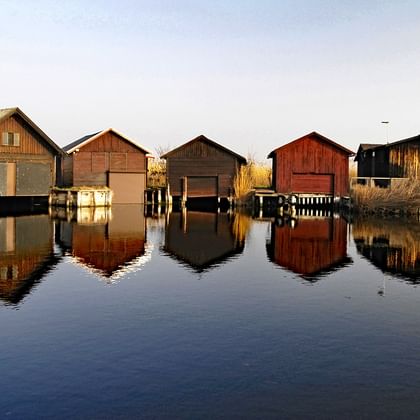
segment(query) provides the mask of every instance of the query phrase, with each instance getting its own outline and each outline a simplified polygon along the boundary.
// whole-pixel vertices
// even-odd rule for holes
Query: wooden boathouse
[[[59,180],[61,159],[63,152],[29,117],[17,108],[0,109],[0,201],[7,202],[9,209],[34,204],[47,204],[50,190]]]
[[[407,178],[420,179],[420,135],[385,144],[360,144],[355,159],[357,163],[357,178],[364,179],[365,183],[371,184],[372,177],[375,185],[388,186],[393,178]]]
[[[202,135],[201,135],[163,155],[162,158],[166,159],[167,171],[167,197],[180,199],[184,202],[191,198],[218,198],[219,200],[223,198],[230,199],[233,195],[233,183],[234,177],[241,165],[246,164],[246,159],[238,154],[213,141]]]
[[[328,202],[336,201],[349,195],[349,157],[355,154],[352,151],[340,145],[316,132],[312,132],[272,151],[267,157],[273,159],[273,188],[277,194],[286,196],[295,195],[298,202],[314,196],[324,199]]]
[[[108,186],[113,192],[113,203],[125,204],[132,203],[140,204],[144,203],[144,192],[146,187],[147,159],[152,156],[149,150],[126,137],[112,128],[111,128],[85,136],[65,146],[64,150],[67,154],[64,159],[63,170],[63,186]]]

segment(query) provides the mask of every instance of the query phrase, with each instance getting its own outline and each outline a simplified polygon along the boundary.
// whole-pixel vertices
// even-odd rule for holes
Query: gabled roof
[[[359,159],[360,154],[369,150],[373,150],[378,148],[384,146],[384,144],[369,144],[364,143],[360,144],[355,157],[354,160],[354,161],[358,161]]]
[[[164,154],[160,157],[165,159],[181,149],[190,145],[196,142],[204,142],[221,150],[236,157],[238,160],[245,164],[247,163],[246,158],[232,151],[210,139],[203,135],[199,135],[199,136]]]
[[[24,113],[17,107],[13,107],[15,108],[10,108],[0,109],[0,122],[1,122],[13,116],[13,115],[17,115],[25,121],[53,150],[59,154],[63,154],[63,150],[45,133],[41,129]]]
[[[111,132],[122,138],[124,140],[131,144],[138,149],[147,153],[147,157],[152,157],[153,153],[150,150],[143,146],[128,138],[112,128],[108,128],[108,129],[91,134],[84,136],[77,140],[63,147],[63,150],[68,154],[70,154],[82,147],[95,140],[106,133]]]
[[[293,141],[288,143],[273,150],[268,156],[268,158],[272,158],[274,155],[274,153],[283,148],[288,147],[292,144],[303,140],[306,138],[311,137],[315,137],[319,139],[319,140],[332,146],[344,152],[350,156],[356,154],[352,151],[346,148],[314,131]]]
[[[385,145],[383,146],[389,147],[400,144],[413,141],[420,141],[420,134],[409,138],[408,138],[400,140],[390,143],[388,143]]]

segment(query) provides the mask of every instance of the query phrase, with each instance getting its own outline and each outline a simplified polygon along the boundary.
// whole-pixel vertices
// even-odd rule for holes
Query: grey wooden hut
[[[167,171],[167,190],[170,197],[186,199],[191,198],[228,198],[233,196],[233,185],[234,177],[241,166],[246,164],[246,159],[242,156],[211,140],[203,135],[201,135],[163,155],[162,158],[166,159]]]

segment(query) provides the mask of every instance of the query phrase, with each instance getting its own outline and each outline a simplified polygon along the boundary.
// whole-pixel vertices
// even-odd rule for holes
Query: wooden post
[[[182,206],[185,206],[187,201],[187,177],[183,177],[182,180]]]

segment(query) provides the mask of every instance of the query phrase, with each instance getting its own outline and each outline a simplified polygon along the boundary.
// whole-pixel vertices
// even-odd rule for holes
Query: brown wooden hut
[[[294,227],[273,223],[271,231],[271,242],[267,245],[267,249],[270,260],[277,264],[302,276],[311,280],[315,280],[321,275],[336,270],[351,261],[347,255],[347,224],[345,220],[341,218],[325,218],[303,217],[298,219]]]
[[[113,203],[144,203],[144,191],[146,186],[147,158],[151,156],[151,152],[147,149],[124,136],[111,128],[81,138],[64,147],[64,151],[68,153],[64,160],[63,171],[64,186],[109,186],[113,192]]]
[[[164,249],[173,258],[187,265],[197,272],[202,272],[229,260],[232,257],[243,252],[244,246],[244,235],[239,234],[237,231],[242,230],[235,225],[235,219],[231,218],[227,213],[219,213],[188,211],[182,212],[174,212],[170,213],[165,233],[165,244]],[[237,224],[240,220],[236,220]]]
[[[166,159],[167,169],[167,180],[168,194],[177,198],[181,197],[188,198],[206,198],[210,197],[227,198],[233,195],[233,183],[234,177],[240,166],[246,164],[246,159],[239,155],[202,135],[201,135],[163,155],[162,158]]]
[[[420,135],[412,137],[386,144],[360,144],[355,160],[358,166],[358,177],[375,177],[398,178],[411,178],[420,179]]]
[[[53,223],[47,214],[35,216],[11,217],[0,218],[0,299],[7,304],[17,304],[37,285],[60,260],[59,256],[55,255],[54,250]]]
[[[36,197],[41,201],[46,202],[51,188],[57,184],[57,175],[61,172],[60,168],[62,149],[58,146],[25,114],[18,108],[0,109],[0,200],[14,198]]]
[[[273,159],[273,187],[277,193],[286,194],[318,194],[336,197],[343,197],[349,195],[349,156],[354,155],[352,151],[317,133],[313,132],[276,149],[267,156]]]

